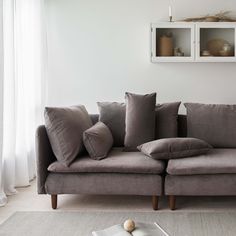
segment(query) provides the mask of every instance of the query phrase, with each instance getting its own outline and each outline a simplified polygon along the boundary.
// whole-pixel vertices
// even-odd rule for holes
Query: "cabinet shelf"
[[[209,22],[211,23],[203,22],[196,23],[188,22],[165,22],[159,23],[151,24],[151,61],[154,62],[236,62],[236,23],[228,22]]]

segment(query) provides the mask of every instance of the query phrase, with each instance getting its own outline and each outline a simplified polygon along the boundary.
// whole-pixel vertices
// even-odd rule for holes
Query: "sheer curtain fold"
[[[2,97],[3,103],[2,119],[3,127],[2,135],[3,139],[1,152],[2,156],[2,164],[1,171],[2,175],[1,184],[0,205],[2,196],[2,205],[4,205],[6,200],[5,195],[16,194],[15,186],[28,186],[30,182],[35,176],[35,163],[34,140],[35,130],[42,120],[42,110],[44,103],[43,89],[46,72],[46,40],[45,25],[43,13],[44,4],[43,0],[3,0],[3,25],[2,29],[3,33],[3,89]]]
[[[2,151],[3,143],[3,75],[4,71],[3,60],[3,54],[4,56],[3,49],[3,37],[0,37],[0,206],[5,205],[7,201],[7,199],[4,191],[3,190],[3,155]],[[1,0],[0,3],[0,35],[3,35],[3,4]]]

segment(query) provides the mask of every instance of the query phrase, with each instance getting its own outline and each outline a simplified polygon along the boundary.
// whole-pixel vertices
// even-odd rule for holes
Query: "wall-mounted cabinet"
[[[152,62],[236,62],[236,23],[215,22],[209,23],[168,22],[166,23],[157,23],[151,25],[151,58]]]

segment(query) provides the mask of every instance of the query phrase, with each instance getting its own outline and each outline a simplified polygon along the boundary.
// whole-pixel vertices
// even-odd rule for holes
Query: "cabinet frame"
[[[164,62],[236,62],[236,22],[179,22],[161,22],[159,23],[152,23],[151,26],[151,62],[155,63]],[[157,38],[156,30],[159,29],[170,28],[178,29],[183,28],[190,29],[191,33],[190,32],[191,56],[189,57],[177,57],[173,56],[169,57],[157,56],[156,54]],[[200,56],[200,37],[201,37],[200,33],[202,28],[207,28],[212,29],[210,28],[234,29],[234,56],[230,57],[217,56],[211,57],[206,57]]]

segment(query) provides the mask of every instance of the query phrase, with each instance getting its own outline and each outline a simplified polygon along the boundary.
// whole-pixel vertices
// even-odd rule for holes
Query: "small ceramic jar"
[[[230,44],[226,43],[225,43],[222,48],[223,50],[223,51],[227,52],[231,51],[232,48]]]

